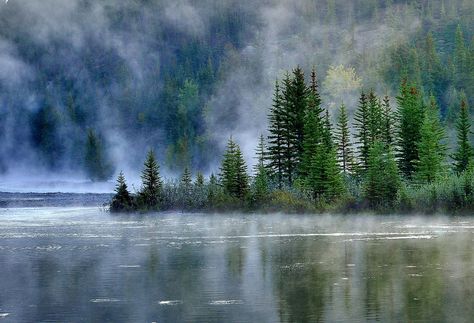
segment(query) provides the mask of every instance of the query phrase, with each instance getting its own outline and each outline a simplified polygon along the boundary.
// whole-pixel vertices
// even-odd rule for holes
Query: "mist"
[[[171,178],[180,173],[180,154],[176,153],[180,136],[174,134],[179,125],[170,124],[180,104],[163,104],[168,79],[181,72],[185,79],[191,78],[185,55],[196,53],[203,57],[202,62],[188,64],[204,66],[209,60],[214,80],[210,86],[199,85],[198,114],[190,131],[200,139],[187,144],[186,157],[194,170],[200,170],[207,174],[218,171],[219,156],[231,134],[241,146],[248,163],[253,164],[257,138],[261,134],[266,135],[267,115],[271,104],[274,81],[299,64],[308,74],[314,65],[317,71],[323,97],[323,105],[329,108],[334,118],[339,105],[344,103],[352,115],[360,89],[374,88],[379,95],[395,96],[394,85],[384,83],[377,61],[387,59],[384,55],[391,46],[407,43],[422,26],[421,12],[439,9],[442,4],[450,11],[463,9],[460,1],[381,1],[378,5],[369,0],[355,2],[307,0],[251,1],[192,0],[166,1],[11,0],[0,5],[0,171],[6,179],[29,180],[33,177],[46,178],[51,174],[80,181],[88,180],[82,165],[85,138],[89,128],[95,129],[113,163],[115,174],[122,169],[136,183],[146,150],[154,148],[162,165],[162,174]],[[57,144],[51,147],[35,137],[35,116],[46,106],[53,106],[58,113],[58,125],[51,136]],[[344,74],[352,70],[355,82],[348,81]],[[361,8],[371,2],[367,13]]]

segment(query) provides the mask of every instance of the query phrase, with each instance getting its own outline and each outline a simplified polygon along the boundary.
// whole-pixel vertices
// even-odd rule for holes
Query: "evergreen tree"
[[[395,122],[393,115],[390,105],[390,100],[388,96],[385,96],[383,100],[382,107],[382,141],[388,145],[388,146],[392,146],[394,140],[394,136],[393,132],[395,128],[393,123]]]
[[[316,148],[322,141],[324,124],[323,115],[322,116],[323,111],[320,106],[320,101],[319,94],[317,91],[317,83],[314,72],[313,73],[310,93],[308,97],[308,103],[307,110],[305,114],[304,125],[303,150],[302,159],[300,165],[299,172],[302,177],[306,176],[309,172],[313,157],[316,153]]]
[[[383,113],[381,105],[375,93],[371,90],[368,96],[368,118],[369,146],[373,145],[375,141],[381,140],[382,136],[383,122]]]
[[[145,209],[156,210],[160,208],[162,200],[162,182],[160,176],[159,170],[159,166],[156,160],[153,150],[150,150],[147,155],[141,177],[142,179],[142,188],[139,194],[139,201],[140,207]]]
[[[113,168],[110,163],[106,158],[104,150],[98,137],[97,137],[91,128],[88,132],[85,153],[85,166],[87,174],[92,181],[106,181],[111,177],[113,172]]]
[[[446,155],[446,147],[443,141],[445,140],[445,133],[443,128],[440,123],[440,114],[433,95],[430,99],[430,105],[426,110],[424,120],[420,131],[421,137],[418,147],[419,155],[419,159],[416,164],[416,178],[419,183],[430,183],[440,178],[444,172]]]
[[[304,125],[304,120],[307,104],[308,94],[309,92],[305,82],[305,78],[303,70],[298,66],[293,71],[293,77],[291,78],[290,87],[286,89],[289,95],[289,101],[287,98],[287,103],[289,106],[291,114],[294,118],[293,123],[293,127],[294,135],[296,139],[296,143],[295,145],[298,152],[296,158],[297,163],[300,162],[303,151]]]
[[[390,148],[388,148],[383,142],[376,141],[370,149],[369,156],[369,166],[366,174],[364,186],[364,197],[372,208],[382,208],[393,207],[397,199],[398,192],[401,186],[401,182],[395,158]]]
[[[244,199],[248,192],[248,181],[247,168],[240,149],[238,145],[230,138],[228,142],[227,148],[222,162],[220,175],[221,181],[224,191],[230,195],[240,199]]]
[[[198,188],[203,188],[205,185],[205,181],[204,176],[201,172],[197,172],[196,177],[195,186]]]
[[[267,196],[269,192],[269,187],[268,174],[267,169],[265,164],[266,150],[263,134],[260,138],[258,146],[256,152],[257,163],[254,167],[255,177],[253,183],[253,188],[252,192],[253,198],[254,203],[258,204],[264,201]]]
[[[346,108],[344,104],[341,104],[336,131],[337,146],[338,156],[339,162],[342,168],[342,171],[345,175],[352,172],[353,159],[352,150],[352,145],[350,139],[350,133],[348,123],[348,117]]]
[[[118,177],[116,186],[115,190],[115,194],[110,205],[110,212],[121,212],[128,211],[132,210],[133,206],[133,201],[130,192],[129,192],[123,172],[120,172]]]
[[[189,168],[187,167],[186,166],[181,177],[180,183],[183,188],[188,189],[191,187],[192,183],[192,176]]]
[[[409,86],[406,81],[403,80],[399,96],[397,97],[398,107],[397,111],[399,128],[398,138],[399,154],[398,154],[400,169],[407,178],[410,178],[415,170],[415,165],[419,159],[419,153],[418,148],[421,135],[420,132],[424,117],[424,109],[419,92],[415,86]]]
[[[272,108],[271,109],[269,119],[269,131],[270,135],[268,137],[268,156],[270,173],[274,176],[279,187],[281,189],[283,185],[284,175],[284,136],[283,113],[283,107],[279,84],[277,80],[276,82]]]
[[[355,136],[357,140],[358,148],[358,153],[361,163],[362,170],[366,170],[368,167],[370,144],[369,116],[369,109],[368,104],[367,97],[364,92],[362,92],[359,100],[359,104],[354,117],[356,133]]]
[[[472,160],[474,154],[473,149],[470,143],[469,137],[471,133],[470,128],[471,128],[468,109],[466,102],[463,100],[461,103],[461,108],[459,114],[458,120],[456,125],[457,135],[457,149],[452,157],[454,161],[454,168],[457,173],[461,173],[465,171]]]
[[[266,168],[267,152],[265,141],[263,135],[260,135],[260,136],[256,152],[256,155],[257,163],[254,167],[254,170],[256,174],[260,168]]]

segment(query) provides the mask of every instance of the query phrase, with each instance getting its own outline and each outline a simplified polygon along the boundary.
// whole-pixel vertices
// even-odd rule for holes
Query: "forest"
[[[253,176],[249,176],[248,167],[237,142],[231,136],[221,162],[220,172],[207,180],[198,172],[194,181],[189,168],[185,168],[179,182],[164,183],[160,177],[159,166],[153,151],[149,152],[144,165],[141,190],[134,197],[128,190],[123,173],[119,175],[115,195],[111,203],[111,211],[153,211],[173,209],[219,211],[230,210],[305,212],[374,210],[378,212],[415,211],[431,213],[436,211],[465,212],[474,210],[474,150],[470,142],[471,126],[467,99],[461,99],[455,123],[457,141],[454,153],[448,156],[447,139],[436,97],[432,95],[425,99],[416,84],[404,78],[401,83],[396,108],[392,108],[389,97],[378,97],[373,90],[361,92],[352,125],[350,124],[345,104],[340,105],[336,124],[332,125],[328,110],[323,108],[316,72],[312,70],[309,84],[306,84],[304,71],[297,66],[280,81],[276,81],[273,98],[273,105],[269,112],[269,126],[267,139],[262,134],[256,151],[256,163],[253,167]],[[351,128],[354,132],[355,143],[352,139]]]
[[[445,130],[448,161],[456,146],[455,126],[463,99],[467,107],[473,107],[474,76],[474,5],[472,1],[368,0],[345,1],[341,0],[265,1],[260,2],[227,0],[183,1],[173,2],[158,0],[115,1],[101,0],[97,1],[17,0],[0,4],[0,173],[27,176],[29,172],[79,177],[94,181],[109,181],[122,169],[132,176],[139,169],[146,151],[154,149],[164,177],[177,179],[186,167],[194,174],[218,174],[219,157],[226,151],[226,137],[239,143],[244,159],[250,166],[258,137],[262,133],[270,154],[275,154],[273,125],[266,129],[268,109],[272,104],[271,92],[277,77],[282,95],[286,89],[285,71],[299,66],[309,72],[314,66],[318,72],[321,109],[328,112],[331,123],[336,127],[342,103],[346,108],[350,137],[358,167],[367,168],[368,151],[364,152],[364,164],[360,162],[356,114],[358,98],[363,89],[368,101],[380,96],[385,109],[384,97],[388,96],[391,106],[399,108],[395,99],[405,78],[409,89],[415,86],[419,98],[428,108],[433,100],[439,109],[440,123]],[[301,182],[308,161],[304,161],[301,114],[298,118],[298,153],[292,171],[268,167],[271,177],[275,171],[283,178],[277,181],[276,186],[298,188],[308,185]],[[398,141],[392,149],[404,178],[415,165],[400,164]],[[338,165],[346,175],[356,171],[349,165]],[[349,192],[356,185],[348,183]]]

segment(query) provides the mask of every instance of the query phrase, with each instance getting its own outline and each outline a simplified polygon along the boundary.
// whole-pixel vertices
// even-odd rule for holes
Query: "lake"
[[[94,197],[86,206],[68,201],[57,208],[42,202],[42,196],[8,196],[10,205],[0,209],[0,322],[302,322],[369,321],[470,322],[474,317],[474,218],[348,215],[301,216],[280,214],[264,215],[163,213],[144,216],[112,216],[96,205],[101,198]]]

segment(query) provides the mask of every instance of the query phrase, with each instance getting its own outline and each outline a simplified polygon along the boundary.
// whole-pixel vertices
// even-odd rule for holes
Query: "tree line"
[[[194,183],[189,168],[185,169],[179,183],[168,183],[164,185],[159,175],[159,167],[152,151],[148,155],[142,175],[143,183],[141,191],[134,196],[128,192],[124,177],[120,174],[115,196],[111,205],[112,211],[135,210],[157,210],[169,208],[202,209],[238,208],[252,210],[263,208],[276,209],[280,206],[298,209],[319,210],[336,205],[343,208],[386,210],[409,205],[407,196],[426,187],[449,182],[449,178],[469,177],[474,153],[470,140],[471,127],[467,102],[462,99],[456,122],[457,142],[454,154],[448,155],[447,137],[436,100],[433,95],[425,99],[415,84],[403,79],[397,98],[397,108],[392,108],[389,97],[380,97],[372,90],[361,92],[351,124],[346,106],[342,103],[337,114],[337,121],[333,126],[329,110],[323,107],[316,72],[313,68],[307,84],[304,72],[299,66],[275,83],[272,106],[269,112],[268,137],[261,136],[256,151],[257,162],[251,176],[239,146],[231,136],[223,156],[218,176],[212,175],[207,182],[199,172]],[[469,192],[464,184],[464,197],[459,200],[465,201]]]

